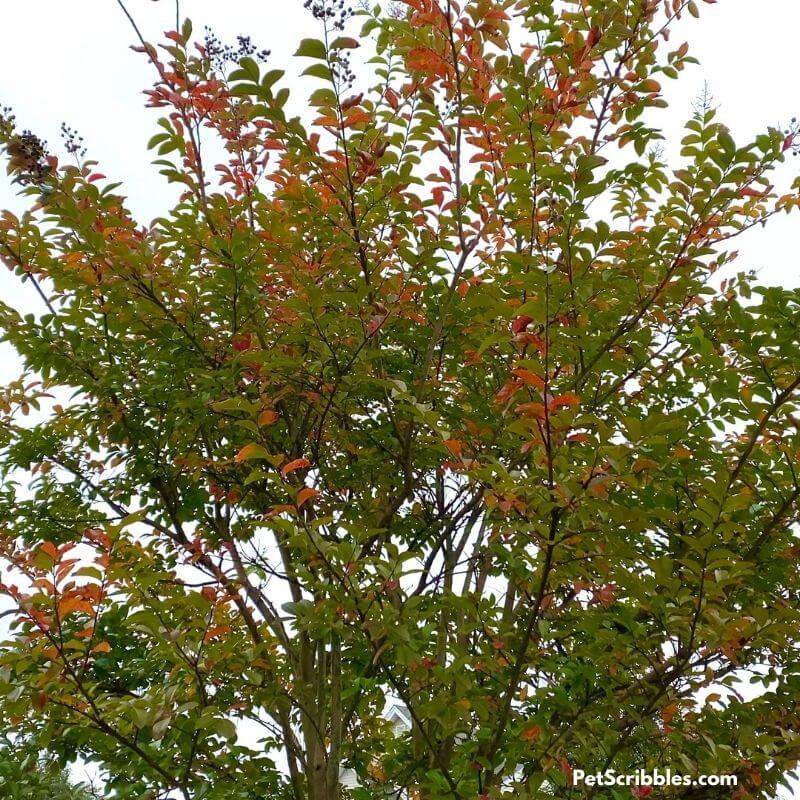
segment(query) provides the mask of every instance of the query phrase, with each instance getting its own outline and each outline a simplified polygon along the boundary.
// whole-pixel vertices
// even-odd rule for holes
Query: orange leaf
[[[265,519],[269,519],[279,514],[287,512],[293,512],[297,509],[294,506],[285,504],[278,505],[272,506],[269,510],[265,515]]]
[[[659,82],[653,79],[647,79],[642,81],[639,87],[642,91],[653,93],[654,92],[658,92],[661,90],[661,86]]]
[[[541,728],[537,725],[531,725],[522,730],[521,738],[527,742],[531,743],[537,740],[541,733]]]
[[[319,126],[339,128],[339,121],[337,117],[330,115],[323,115],[314,120],[313,124]]]
[[[658,469],[659,465],[656,461],[646,458],[640,458],[634,463],[633,468],[634,473],[638,473],[647,470],[653,470]]]
[[[503,404],[509,401],[516,391],[521,388],[521,384],[513,380],[507,382],[498,392],[494,400],[495,404]]]
[[[304,503],[313,498],[320,495],[319,491],[311,487],[305,487],[298,492],[296,499],[296,505],[299,509]]]
[[[587,488],[590,494],[596,497],[606,497],[608,494],[608,488],[607,484],[610,478],[604,477],[596,476],[591,479]]]
[[[59,553],[57,548],[52,542],[48,541],[41,544],[40,550],[50,557],[54,562],[58,560]]]
[[[279,417],[278,413],[272,410],[266,410],[262,411],[258,418],[258,426],[265,426],[273,424]]]
[[[365,111],[361,109],[354,109],[346,114],[344,121],[345,126],[350,127],[359,124],[367,124],[373,122],[373,117]]]
[[[530,370],[523,368],[515,368],[512,373],[527,385],[532,385],[541,390],[544,390],[544,381],[535,373]]]
[[[204,642],[214,638],[216,638],[230,632],[230,627],[226,625],[219,625],[210,628],[205,634],[203,640]]]
[[[570,442],[581,443],[587,443],[590,441],[590,437],[586,434],[582,433],[576,433],[568,436],[566,440]]]
[[[111,646],[108,641],[103,641],[94,647],[91,652],[96,653],[107,653],[111,651]]]
[[[59,616],[63,618],[70,614],[72,611],[79,610],[87,604],[79,598],[75,597],[64,597],[57,603],[57,611]]]
[[[557,396],[551,400],[549,404],[550,408],[555,409],[574,406],[579,404],[580,400],[578,396],[571,393]]]
[[[526,416],[531,416],[540,419],[545,419],[544,407],[542,403],[534,402],[522,403],[515,408],[517,412]]]
[[[407,66],[409,69],[424,72],[441,78],[446,77],[452,69],[451,65],[437,53],[429,48],[425,47],[417,47],[412,49],[408,52],[407,59]]]
[[[311,462],[305,458],[298,458],[289,462],[282,468],[281,473],[284,478],[290,473],[300,469],[306,468],[311,466]]]
[[[445,446],[455,456],[460,458],[462,454],[463,448],[463,443],[459,440],[454,439],[450,439],[443,442]]]
[[[267,455],[266,451],[262,446],[255,443],[251,443],[246,445],[239,451],[235,457],[235,461],[239,463],[252,458],[263,458]]]
[[[669,724],[672,720],[678,710],[677,704],[671,702],[670,704],[661,709],[660,715],[664,723]]]

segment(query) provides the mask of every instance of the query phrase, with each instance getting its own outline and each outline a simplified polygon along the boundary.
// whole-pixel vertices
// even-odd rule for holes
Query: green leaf
[[[248,56],[244,56],[239,62],[241,68],[244,72],[249,80],[255,83],[259,83],[260,79],[260,69],[258,63],[252,58]]]
[[[267,71],[261,81],[261,86],[263,90],[267,91],[279,80],[285,75],[285,71],[278,69]]]
[[[301,74],[304,76],[308,76],[315,77],[330,81],[332,78],[331,72],[327,64],[313,64],[305,69]]]
[[[337,37],[330,45],[330,49],[334,50],[343,49],[354,49],[360,47],[360,43],[358,40],[351,37]]]
[[[337,101],[336,95],[330,88],[320,88],[313,92],[309,99],[309,104],[316,106],[327,106],[331,107],[335,106]]]
[[[307,38],[302,40],[294,56],[325,60],[327,57],[327,51],[323,42],[317,39]]]

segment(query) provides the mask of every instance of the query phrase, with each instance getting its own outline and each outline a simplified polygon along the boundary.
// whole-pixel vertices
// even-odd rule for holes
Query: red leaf
[[[533,318],[529,316],[523,315],[515,318],[515,319],[512,323],[511,329],[513,333],[520,333],[524,332],[530,323],[533,322]]]
[[[616,594],[616,584],[611,583],[595,589],[593,593],[593,602],[598,603],[605,607],[611,606],[614,602]]]
[[[234,349],[240,352],[246,351],[251,348],[252,342],[252,334],[247,333],[242,336],[238,338],[233,340],[232,345]]]
[[[216,600],[216,593],[215,589],[209,586],[204,586],[201,591],[202,596],[207,600],[212,603]]]
[[[311,462],[305,458],[298,458],[289,462],[282,468],[281,473],[284,478],[289,474],[299,469],[307,468],[311,466]]]
[[[105,174],[99,173],[93,173],[88,177],[87,182],[92,183],[106,178]]]
[[[374,336],[381,328],[389,315],[385,314],[383,315],[377,315],[373,316],[367,326],[366,334],[368,338]]]

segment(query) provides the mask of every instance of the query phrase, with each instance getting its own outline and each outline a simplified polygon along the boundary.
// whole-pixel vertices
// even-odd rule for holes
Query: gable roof
[[[385,710],[384,715],[386,719],[396,724],[401,726],[405,729],[410,729],[412,726],[412,719],[408,711],[404,704],[393,701]]]

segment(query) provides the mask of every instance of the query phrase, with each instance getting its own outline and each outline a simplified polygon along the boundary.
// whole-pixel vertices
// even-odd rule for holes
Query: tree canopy
[[[149,223],[133,219],[121,187],[101,173],[69,128],[61,158],[4,110],[0,127],[10,175],[30,202],[26,212],[0,215],[0,259],[38,294],[36,311],[0,305],[0,331],[22,360],[24,375],[0,390],[0,548],[5,565],[0,586],[13,621],[0,653],[0,715],[7,730],[67,760],[78,755],[102,769],[110,798],[366,800],[398,788],[423,800],[601,796],[572,784],[572,770],[632,772],[641,768],[738,776],[734,797],[770,797],[800,757],[798,506],[800,495],[800,291],[762,285],[734,268],[736,237],[800,206],[800,182],[778,191],[776,170],[797,143],[797,127],[766,126],[754,141],[737,141],[708,102],[689,113],[680,147],[659,133],[669,115],[662,88],[694,61],[682,40],[700,11],[695,0],[411,0],[373,11],[313,0],[321,38],[301,40],[295,58],[314,87],[308,98],[245,37],[237,50],[195,36],[188,21],[157,46],[141,39],[134,45],[155,70],[147,104],[163,113],[150,140],[158,170],[181,191],[174,206]],[[407,707],[412,730],[397,732],[380,715],[388,697]],[[732,791],[679,787],[670,798],[730,797]],[[361,787],[339,788],[343,768],[354,770]]]

